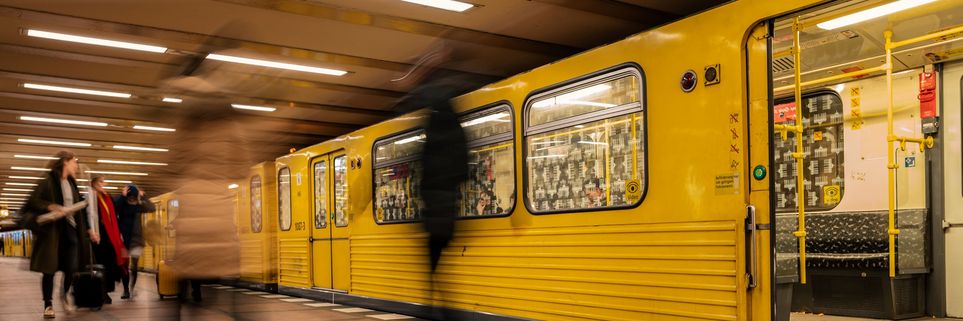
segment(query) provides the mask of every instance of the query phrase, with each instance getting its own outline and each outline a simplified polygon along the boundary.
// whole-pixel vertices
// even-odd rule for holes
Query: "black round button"
[[[691,92],[695,88],[697,81],[697,77],[696,73],[691,70],[687,70],[682,76],[680,83],[681,87],[684,92]]]

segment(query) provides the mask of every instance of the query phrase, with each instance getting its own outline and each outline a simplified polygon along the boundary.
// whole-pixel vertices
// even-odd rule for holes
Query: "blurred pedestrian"
[[[24,224],[34,232],[35,239],[30,259],[30,269],[43,274],[41,283],[44,306],[43,318],[55,318],[52,302],[54,274],[58,271],[63,272],[63,289],[61,301],[66,311],[72,310],[66,299],[71,287],[73,273],[81,266],[89,266],[91,256],[89,235],[95,231],[88,229],[86,213],[81,212],[71,213],[67,208],[82,200],[75,181],[78,169],[78,161],[73,152],[62,151],[57,153],[47,167],[49,171],[30,195],[25,207],[29,217]],[[38,218],[45,213],[52,213],[54,220],[40,223]]]
[[[114,201],[104,187],[106,183],[103,175],[95,174],[89,179],[88,199],[90,200],[87,213],[92,232],[91,239],[97,263],[104,267],[104,304],[111,304],[113,299],[108,295],[116,289],[116,283],[127,277],[129,273],[127,265],[127,251],[118,224],[118,216],[114,205]]]
[[[142,220],[142,214],[152,212],[157,209],[152,202],[146,201],[145,192],[133,184],[129,184],[123,189],[121,194],[114,198],[112,202],[117,212],[117,220],[120,231],[123,238],[123,245],[129,258],[127,269],[129,273],[123,275],[122,279],[123,289],[122,299],[130,299],[137,283],[139,260],[142,255],[145,244]]]
[[[173,268],[182,283],[182,298],[186,298],[189,284],[191,295],[196,302],[201,300],[200,284],[205,281],[225,277],[233,277],[239,275],[239,247],[234,218],[234,193],[228,189],[229,185],[244,179],[252,163],[246,151],[247,145],[241,137],[241,124],[236,121],[236,114],[229,104],[218,101],[207,101],[191,106],[190,111],[178,127],[178,136],[172,151],[174,171],[179,174],[176,193],[179,204],[179,211],[172,224],[176,237]]]

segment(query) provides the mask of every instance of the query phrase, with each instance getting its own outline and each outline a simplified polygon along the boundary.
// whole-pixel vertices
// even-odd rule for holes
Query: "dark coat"
[[[145,245],[142,227],[142,213],[149,213],[153,212],[157,209],[151,201],[144,200],[139,204],[129,204],[126,197],[120,195],[113,198],[115,210],[117,214],[118,224],[125,246],[128,250],[138,247],[142,247]]]
[[[90,243],[88,232],[86,211],[78,211],[75,215],[76,228],[70,226],[65,218],[41,225],[36,222],[36,216],[48,213],[48,206],[52,204],[64,205],[64,201],[60,181],[59,173],[50,172],[46,178],[40,182],[31,194],[24,210],[32,214],[30,219],[24,224],[33,231],[35,239],[30,259],[30,267],[32,271],[51,274],[57,271],[77,271],[77,267],[83,267],[92,263]],[[73,178],[68,178],[75,202],[83,201]]]

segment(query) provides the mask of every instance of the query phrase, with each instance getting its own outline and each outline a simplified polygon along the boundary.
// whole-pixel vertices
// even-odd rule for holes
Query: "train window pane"
[[[335,158],[334,161],[334,203],[335,225],[338,227],[344,227],[348,225],[348,193],[346,156],[342,155]]]
[[[512,133],[512,117],[511,110],[506,106],[493,108],[492,110],[474,114],[462,119],[461,125],[465,132],[466,140],[470,141],[482,139],[502,134]]]
[[[315,208],[314,223],[315,228],[320,229],[327,227],[327,205],[328,201],[327,188],[327,167],[325,161],[321,161],[314,164],[314,204]]]
[[[421,207],[418,195],[421,178],[421,163],[416,159],[420,156],[426,137],[424,131],[419,130],[380,141],[375,144],[374,198],[375,214],[377,223],[396,223],[421,220]]]
[[[289,168],[283,168],[279,171],[278,178],[278,197],[279,219],[279,225],[280,229],[286,231],[291,229],[292,222],[291,199],[291,195],[290,172]]]
[[[487,216],[494,216],[508,214],[512,209],[515,197],[514,150],[514,144],[510,141],[505,141],[469,149],[469,174],[468,181],[462,185],[462,196],[459,215],[464,217]]]
[[[527,200],[533,212],[553,212],[631,206],[639,202],[644,185],[645,167],[643,145],[644,128],[643,113],[638,112],[579,124],[573,126],[532,135],[526,137],[527,155],[526,163],[528,184]]]
[[[375,169],[375,195],[376,218],[378,223],[394,223],[421,220],[420,198],[418,196],[421,175],[420,171],[421,167],[420,161],[410,161]]]
[[[841,98],[834,92],[822,92],[803,96],[802,103],[804,154],[804,173],[806,197],[807,202],[805,206],[807,211],[825,211],[834,208],[842,198],[844,189],[844,145],[842,103]],[[775,186],[776,206],[778,212],[791,212],[797,210],[797,196],[796,161],[792,155],[795,151],[795,133],[789,132],[785,141],[777,131],[774,138],[774,169],[773,177]],[[778,101],[774,107],[774,124],[795,125],[797,111],[796,104],[791,101]]]
[[[468,179],[460,188],[461,192],[459,200],[459,216],[464,217],[497,216],[511,213],[515,198],[514,153],[512,115],[510,105],[499,105],[461,118],[461,125],[464,129],[469,146]]]
[[[250,195],[251,199],[250,201],[251,207],[250,211],[251,229],[253,233],[259,233],[262,229],[262,205],[261,182],[260,175],[256,175],[251,179],[250,188]]]
[[[392,138],[376,143],[375,152],[375,167],[401,159],[412,157],[419,157],[425,142],[426,137],[424,131],[419,130]]]
[[[531,103],[529,111],[529,126],[536,126],[585,114],[602,111],[615,107],[641,102],[641,94],[638,75],[632,74],[623,77],[601,82],[594,82],[564,90],[559,91],[550,95],[537,98]]]

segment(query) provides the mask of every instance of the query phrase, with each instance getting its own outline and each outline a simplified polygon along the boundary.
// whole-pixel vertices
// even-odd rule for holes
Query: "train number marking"
[[[295,230],[298,231],[306,230],[306,226],[305,222],[295,222]]]

